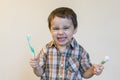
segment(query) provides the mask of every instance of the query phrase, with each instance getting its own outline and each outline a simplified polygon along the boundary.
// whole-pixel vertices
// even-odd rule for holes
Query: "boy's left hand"
[[[95,71],[93,71],[95,75],[100,75],[104,68],[105,67],[101,64],[93,64],[93,68],[95,68],[93,70]]]

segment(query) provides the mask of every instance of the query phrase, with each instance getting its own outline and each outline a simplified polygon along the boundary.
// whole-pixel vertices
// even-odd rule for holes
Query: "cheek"
[[[56,32],[51,32],[52,37],[55,38],[57,34]]]
[[[73,33],[71,32],[66,32],[66,34],[68,37],[72,37],[73,35]]]

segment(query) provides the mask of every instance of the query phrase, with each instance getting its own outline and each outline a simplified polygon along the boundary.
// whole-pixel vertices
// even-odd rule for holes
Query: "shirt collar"
[[[73,49],[74,48],[77,46],[77,42],[74,37],[73,37],[71,41],[70,40],[70,45]],[[55,46],[56,48],[56,44],[54,40],[50,41],[47,45],[47,47],[50,47]]]

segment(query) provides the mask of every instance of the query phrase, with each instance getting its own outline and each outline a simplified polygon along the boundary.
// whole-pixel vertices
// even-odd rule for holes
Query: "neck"
[[[58,51],[59,49],[60,53],[64,53],[66,49],[66,46],[58,46]]]

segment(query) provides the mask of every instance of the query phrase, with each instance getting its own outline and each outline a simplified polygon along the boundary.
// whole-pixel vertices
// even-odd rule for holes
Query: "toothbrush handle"
[[[105,64],[107,62],[103,61],[102,60],[101,64]]]

